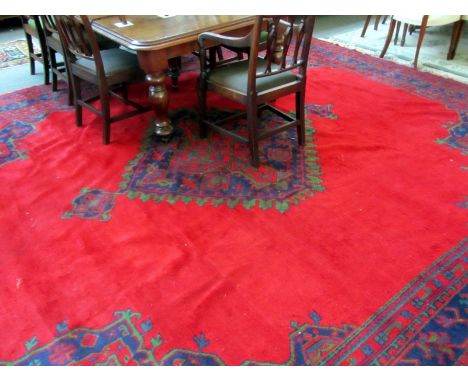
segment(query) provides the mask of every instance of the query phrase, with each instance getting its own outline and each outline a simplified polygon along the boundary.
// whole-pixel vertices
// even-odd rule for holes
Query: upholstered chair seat
[[[248,68],[249,64],[248,60],[244,60],[220,67],[211,71],[208,78],[211,83],[228,88],[243,94],[246,95],[248,86],[247,87]],[[297,81],[298,77],[293,72],[284,72],[273,76],[259,78],[256,83],[256,89],[258,93],[292,82]],[[259,58],[257,64],[257,72],[264,72],[268,62],[265,59]],[[272,64],[272,73],[280,69],[279,65]]]
[[[122,72],[133,73],[136,77],[139,73],[142,77],[144,74],[138,64],[137,56],[124,50],[117,48],[100,51],[106,77],[112,77],[112,76]],[[94,61],[84,58],[78,58],[73,64],[81,67],[82,69],[87,70],[90,74],[97,75],[96,65]]]

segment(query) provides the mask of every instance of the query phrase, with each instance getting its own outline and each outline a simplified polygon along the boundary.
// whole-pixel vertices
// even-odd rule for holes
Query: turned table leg
[[[166,86],[166,74],[168,63],[166,55],[159,51],[138,51],[138,57],[141,68],[146,72],[145,80],[148,85],[148,94],[149,102],[153,111],[153,118],[150,123],[153,128],[156,135],[164,140],[170,139],[173,133],[174,129],[170,121],[168,114],[168,108],[169,98]]]
[[[168,92],[165,84],[166,80],[166,74],[163,72],[157,72],[155,73],[146,75],[145,79],[148,85],[149,94],[148,95],[151,106],[154,113],[154,118],[151,123],[157,136],[162,137],[168,137],[174,132],[168,116],[168,100],[169,102]]]

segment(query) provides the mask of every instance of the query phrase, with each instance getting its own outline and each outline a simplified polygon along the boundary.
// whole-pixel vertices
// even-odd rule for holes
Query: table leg
[[[168,75],[171,79],[172,81],[172,88],[177,89],[178,89],[178,78],[180,74],[182,64],[181,59],[181,57],[176,57],[169,59],[168,64],[169,64],[169,68]]]
[[[174,129],[170,121],[168,114],[168,108],[169,98],[166,86],[166,72],[168,64],[166,56],[160,52],[147,51],[143,52],[138,52],[138,57],[141,68],[146,72],[145,80],[148,85],[148,98],[154,115],[153,119],[150,123],[158,137],[164,140],[169,140],[173,133]]]
[[[149,86],[149,100],[154,113],[154,118],[151,122],[157,136],[162,137],[160,138],[168,137],[174,132],[168,116],[168,102],[169,100],[168,93],[165,82],[166,82],[166,75],[163,71],[145,75],[145,79]]]

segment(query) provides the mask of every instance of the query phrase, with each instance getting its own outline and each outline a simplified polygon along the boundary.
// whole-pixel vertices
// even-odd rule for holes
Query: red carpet
[[[261,149],[261,168],[255,171],[248,164],[248,148],[215,134],[205,141],[197,138],[195,70],[187,70],[180,78],[180,91],[171,93],[171,113],[178,132],[168,145],[155,142],[147,128],[148,114],[113,125],[110,146],[101,145],[101,120],[85,113],[83,129],[74,125],[74,112],[66,106],[66,92],[51,93],[49,87],[39,86],[0,96],[0,211],[0,266],[3,274],[0,291],[0,362],[25,365],[171,364],[406,365],[421,364],[438,365],[467,364],[467,311],[466,307],[467,219],[467,86],[315,40],[311,55],[307,91],[308,129],[306,150],[298,149],[293,132],[265,142]],[[228,113],[237,106],[212,96],[213,113]],[[134,97],[146,98],[144,87],[131,88]],[[293,110],[292,97],[278,102],[286,110]],[[264,129],[274,117],[264,115]]]

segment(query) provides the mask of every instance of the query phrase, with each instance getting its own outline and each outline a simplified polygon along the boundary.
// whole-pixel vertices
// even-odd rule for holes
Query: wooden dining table
[[[162,15],[148,16],[130,15],[132,16],[89,16],[94,31],[118,43],[125,48],[135,51],[138,57],[139,65],[146,74],[145,79],[148,85],[148,92],[149,102],[153,111],[153,118],[150,122],[157,136],[164,138],[172,136],[174,130],[168,115],[169,98],[166,83],[168,60],[186,55],[198,50],[198,34],[208,31],[233,35],[244,35],[248,33],[254,23],[254,16],[215,15],[179,16]]]

